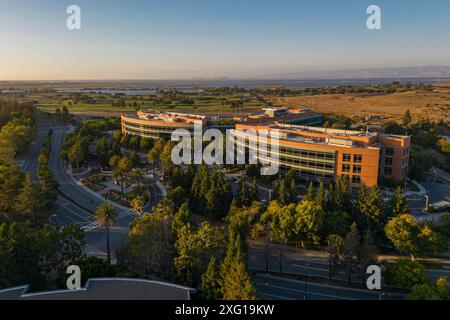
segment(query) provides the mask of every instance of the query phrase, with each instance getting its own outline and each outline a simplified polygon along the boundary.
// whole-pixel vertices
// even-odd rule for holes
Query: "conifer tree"
[[[217,263],[216,259],[213,255],[210,260],[207,268],[205,272],[202,276],[201,285],[203,292],[203,298],[210,300],[215,300],[222,299],[220,288],[220,284],[219,273],[217,269]]]
[[[45,222],[48,216],[43,207],[42,194],[38,187],[35,186],[30,175],[27,174],[21,191],[16,200],[15,208],[14,208],[17,213],[21,215],[22,218],[27,218],[31,220],[35,226],[39,225]]]
[[[406,198],[403,195],[403,191],[401,187],[397,187],[395,191],[393,196],[389,199],[387,207],[387,215],[390,217],[396,217],[400,215],[408,213],[409,210]]]
[[[315,196],[314,195],[314,187],[312,182],[310,182],[308,187],[307,192],[303,198],[303,201],[313,201]]]
[[[220,272],[221,280],[221,292],[224,300],[252,300],[256,299],[256,290],[251,279],[251,278],[246,269],[246,256],[243,252],[242,247],[243,247],[240,235],[235,235],[231,234],[227,251],[227,255],[222,263]]]
[[[259,196],[258,189],[256,181],[256,180],[254,177],[250,196],[251,202],[255,201],[259,201],[260,200]]]
[[[321,181],[315,197],[314,202],[319,206],[324,209],[325,209],[325,194],[324,185],[322,181]]]
[[[357,271],[358,267],[359,257],[361,245],[360,244],[360,235],[357,228],[356,223],[353,223],[350,232],[346,235],[343,246],[343,263],[345,267],[347,274],[348,278],[348,282],[351,283],[352,281],[352,275]]]

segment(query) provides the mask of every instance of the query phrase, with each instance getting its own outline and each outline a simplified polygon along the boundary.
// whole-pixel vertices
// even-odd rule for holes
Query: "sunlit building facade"
[[[408,136],[391,135],[367,132],[334,129],[306,126],[290,125],[277,123],[261,125],[245,124],[237,124],[233,133],[234,142],[237,146],[245,144],[246,149],[256,146],[255,140],[260,139],[257,133],[261,130],[268,131],[270,135],[272,130],[276,130],[279,141],[278,155],[279,167],[286,169],[293,169],[297,172],[299,177],[309,181],[328,181],[342,177],[347,177],[353,189],[359,188],[362,182],[368,187],[376,185],[380,179],[392,180],[396,182],[400,182],[405,180],[407,173],[409,154],[410,140]]]
[[[278,132],[279,142],[278,162],[280,169],[294,169],[300,178],[307,181],[330,181],[339,177],[347,177],[353,189],[359,188],[362,182],[368,187],[376,185],[382,179],[391,180],[395,182],[401,182],[406,179],[409,161],[410,143],[410,137],[369,132],[325,128],[293,124],[298,123],[317,124],[322,121],[321,116],[314,114],[308,110],[291,110],[271,107],[263,109],[265,113],[236,118],[236,123],[231,131],[235,147],[243,147],[247,151],[255,146],[252,142],[258,141],[258,131],[263,130]],[[122,115],[121,120],[123,134],[137,135],[143,137],[155,139],[170,139],[173,130],[183,128],[193,133],[195,125],[201,125],[203,130],[214,126],[207,117],[198,115],[152,111],[142,111],[133,116]]]

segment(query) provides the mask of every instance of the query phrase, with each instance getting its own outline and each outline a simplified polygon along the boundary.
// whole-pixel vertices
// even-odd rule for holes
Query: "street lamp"
[[[429,201],[429,196],[425,195],[426,202],[425,206],[425,210],[428,211]]]

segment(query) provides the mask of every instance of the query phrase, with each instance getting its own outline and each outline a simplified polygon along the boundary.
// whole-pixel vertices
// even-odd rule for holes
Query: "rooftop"
[[[143,279],[125,278],[97,278],[93,279],[88,279],[84,287],[73,290],[59,290],[28,293],[29,285],[0,290],[0,300],[139,300],[190,300],[191,293],[196,293],[195,289],[182,286],[167,282]]]

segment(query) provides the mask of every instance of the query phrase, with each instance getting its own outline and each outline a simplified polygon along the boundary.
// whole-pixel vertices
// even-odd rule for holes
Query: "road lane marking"
[[[281,289],[291,291],[297,292],[303,295],[304,297],[305,290],[300,290],[292,288],[274,285],[266,283],[262,283],[255,280],[255,284],[258,284],[263,285],[267,287],[272,287],[277,289]],[[349,300],[355,300],[357,299],[340,296],[333,295],[322,293],[312,292],[307,290],[306,294],[321,296],[338,299]],[[309,285],[313,286],[314,285],[309,283]],[[346,289],[341,289],[344,290]]]
[[[284,300],[296,300],[291,298],[290,298],[276,295],[262,292],[258,292],[258,295],[263,296],[271,297],[274,298]]]

